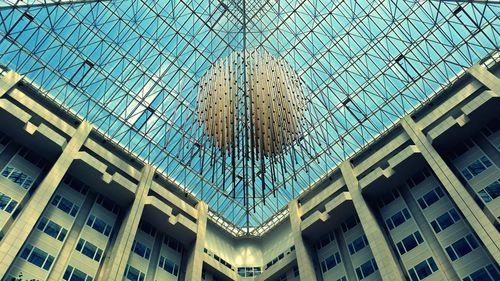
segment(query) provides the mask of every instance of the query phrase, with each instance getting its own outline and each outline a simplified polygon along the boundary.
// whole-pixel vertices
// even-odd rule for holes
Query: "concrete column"
[[[47,280],[52,281],[62,280],[62,278],[68,264],[70,256],[78,241],[81,231],[86,224],[86,221],[89,214],[95,201],[96,196],[89,191],[85,200],[81,207],[77,217],[76,218],[65,242],[61,250],[54,263],[54,265],[47,279]]]
[[[208,205],[203,202],[199,202],[196,207],[198,212],[197,221],[197,230],[196,239],[194,245],[188,251],[187,256],[186,275],[184,280],[189,281],[201,281],[203,265],[204,245],[206,234],[208,214]]]
[[[91,123],[83,122],[75,132],[61,154],[45,177],[42,181],[25,207],[6,234],[0,245],[0,279],[3,279],[5,274],[10,266],[32,230],[39,219],[44,209],[53,195],[57,187],[73,161],[78,152],[81,148],[86,140],[92,128]]]
[[[17,73],[13,71],[8,71],[7,74],[0,79],[0,99],[5,94],[14,86],[21,80],[22,76]]]
[[[499,93],[500,93],[500,79],[498,78],[486,68],[476,64],[471,67],[467,70],[472,76],[484,85],[494,92]]]
[[[474,200],[474,199],[451,170],[435,149],[415,122],[409,116],[405,116],[401,121],[401,125],[422,154],[422,155],[452,199],[458,208],[466,218],[472,228],[482,241],[485,246],[485,250],[489,252],[496,262],[500,263],[500,235],[493,225]]]
[[[399,188],[401,195],[406,203],[423,236],[429,247],[433,257],[435,258],[439,269],[443,272],[447,280],[461,280],[457,274],[448,258],[444,250],[441,246],[435,234],[431,228],[428,222],[418,204],[411,194],[407,186],[403,186]]]
[[[145,200],[152,184],[154,173],[154,167],[147,165],[142,170],[141,177],[136,192],[134,200],[124,217],[117,235],[117,237],[109,255],[109,260],[103,269],[104,270],[103,277],[98,280],[122,280],[131,250],[133,242],[135,238],[145,205]]]
[[[352,263],[345,239],[343,233],[340,228],[336,228],[335,231],[335,237],[336,237],[340,253],[342,258],[343,264],[346,270],[348,280],[357,280],[357,277],[353,266]]]
[[[375,215],[365,201],[360,189],[358,180],[354,174],[352,167],[349,161],[341,163],[340,168],[348,189],[351,195],[353,204],[360,220],[361,224],[368,241],[375,260],[378,266],[382,280],[405,280],[404,276],[388,243],[379,224],[378,223]]]
[[[307,245],[302,235],[301,228],[300,229],[301,221],[301,215],[299,209],[298,202],[296,199],[289,202],[288,206],[290,218],[292,234],[294,242],[297,259],[297,263],[299,268],[300,280],[309,281],[318,280],[315,272],[313,260],[314,260],[313,255]]]
[[[155,242],[152,251],[148,269],[146,276],[146,281],[155,281],[155,275],[156,271],[158,268],[159,258],[160,260],[161,248],[163,243],[164,237],[163,233],[157,232],[157,234],[155,238]]]

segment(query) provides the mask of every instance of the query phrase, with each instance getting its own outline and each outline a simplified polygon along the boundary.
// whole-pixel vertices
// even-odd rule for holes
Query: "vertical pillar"
[[[197,206],[198,215],[197,220],[197,232],[196,239],[194,244],[191,248],[187,258],[186,275],[184,280],[197,281],[201,281],[203,265],[204,245],[206,234],[207,223],[208,213],[208,208],[207,204],[203,202],[199,202]]]
[[[111,250],[108,262],[104,269],[104,277],[100,280],[122,280],[126,266],[142,215],[144,209],[145,201],[153,180],[154,168],[149,165],[143,167],[140,180],[136,190],[135,197],[130,207],[124,217],[119,230],[114,244]]]
[[[5,94],[14,86],[21,80],[22,76],[17,73],[13,71],[9,71],[5,76],[1,77],[0,82],[0,99]]]
[[[291,225],[292,235],[295,247],[300,276],[300,280],[305,280],[309,281],[318,280],[315,272],[312,253],[308,248],[306,243],[303,238],[300,226],[301,224],[301,216],[297,199],[291,201],[288,205],[289,212]]]
[[[378,223],[375,215],[365,201],[360,189],[358,180],[354,174],[352,167],[349,161],[341,163],[340,168],[348,189],[351,195],[353,204],[360,220],[363,229],[368,241],[375,260],[378,266],[382,280],[403,280],[405,279],[402,272],[399,267],[391,248],[388,244],[381,228]]]
[[[472,76],[484,85],[494,92],[499,93],[500,93],[500,79],[498,78],[486,68],[476,64],[471,67],[467,70]]]
[[[20,215],[9,230],[4,238],[0,243],[0,279],[4,278],[4,275],[7,271],[9,267],[13,262],[15,257],[28,237],[49,201],[76,156],[86,140],[92,128],[91,123],[82,122],[63,150],[61,154],[40,184]]]
[[[357,280],[357,278],[350,256],[344,236],[340,228],[336,228],[334,232],[335,232],[335,236],[338,244],[339,249],[345,269],[346,269],[347,279],[350,280]]]
[[[452,200],[460,210],[469,223],[472,228],[482,241],[486,249],[498,264],[500,261],[500,235],[493,225],[476,203],[473,198],[438,153],[415,122],[409,116],[405,116],[401,121],[401,125],[422,154],[422,155],[437,177],[450,196]]]
[[[160,257],[162,245],[163,243],[164,237],[163,233],[159,232],[157,232],[151,255],[151,257],[146,277],[146,281],[154,281],[158,279],[155,279],[156,270],[158,269],[158,265]]]

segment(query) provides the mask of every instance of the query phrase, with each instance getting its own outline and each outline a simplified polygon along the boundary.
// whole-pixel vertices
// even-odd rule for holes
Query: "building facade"
[[[277,225],[264,231],[257,237],[236,237],[213,220],[208,207],[168,178],[105,138],[88,123],[69,113],[38,93],[18,74],[3,67],[0,77],[0,276],[3,280],[190,280],[306,280],[342,281],[349,280],[500,280],[500,198],[500,69],[495,62],[487,61],[472,67],[445,86],[430,100],[402,119],[369,145],[335,168],[327,178],[291,202]]]

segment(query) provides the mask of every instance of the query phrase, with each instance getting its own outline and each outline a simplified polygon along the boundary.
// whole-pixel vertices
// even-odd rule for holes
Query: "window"
[[[389,230],[391,230],[397,227],[402,224],[410,218],[411,218],[411,216],[409,212],[405,207],[403,210],[398,212],[392,216],[388,219],[386,221],[387,227],[388,225]]]
[[[19,169],[10,165],[7,165],[2,172],[2,176],[6,177],[8,179],[21,187],[25,189],[29,189],[32,185],[34,181],[34,179]]]
[[[160,256],[159,265],[159,267],[163,269],[171,274],[175,276],[178,276],[179,272],[179,266],[175,263],[167,258],[163,256]]]
[[[374,259],[371,259],[363,264],[355,270],[359,281],[365,278],[373,273],[378,270],[377,264],[376,263]]]
[[[478,193],[484,202],[486,203],[490,202],[496,198],[500,195],[500,179],[497,180],[490,184],[486,187],[478,192]]]
[[[30,244],[27,244],[23,249],[21,252],[20,256],[21,258],[26,260],[32,264],[43,269],[47,271],[50,270],[52,264],[54,260],[54,257],[48,254],[44,251]]]
[[[216,255],[214,255],[214,259],[218,261],[220,262],[218,263],[220,263],[228,268],[233,270],[234,271],[232,268],[232,265],[228,262],[221,258]]]
[[[340,277],[342,278],[337,279],[337,281],[347,281],[347,277],[345,276]]]
[[[463,281],[493,281],[500,280],[500,275],[495,266],[491,264],[474,272],[468,276],[463,279]]]
[[[25,148],[21,148],[18,152],[17,154],[27,160],[27,161],[41,169],[45,166],[45,161],[40,157],[31,151]]]
[[[98,262],[100,262],[100,261],[102,257],[103,251],[96,246],[89,242],[81,238],[80,238],[76,246],[76,250],[80,252],[84,255]]]
[[[141,221],[139,225],[139,229],[145,233],[153,237],[154,237],[156,233],[156,229],[150,224],[144,221]]]
[[[55,206],[59,209],[73,217],[75,217],[78,212],[79,208],[80,207],[75,204],[74,204],[69,200],[57,194],[56,194],[53,199],[52,198],[51,204]]]
[[[1,192],[0,193],[0,210],[2,210],[8,213],[12,213],[12,212],[16,207],[18,203],[18,202],[7,195]]]
[[[208,254],[209,256],[213,258],[220,263],[230,269],[234,271],[233,266],[229,263],[225,261],[225,260],[221,258],[217,255],[215,254],[211,251],[205,248],[204,247],[204,252]]]
[[[111,200],[99,194],[96,200],[97,203],[107,210],[115,214],[118,214],[119,210],[119,207]]]
[[[355,226],[359,224],[359,219],[357,215],[354,215],[342,223],[342,228],[344,232],[346,232],[351,229],[355,227]]]
[[[328,257],[324,260],[321,263],[321,268],[323,273],[331,269],[341,262],[340,254],[337,251],[336,253]]]
[[[132,251],[138,255],[148,260],[149,260],[151,252],[150,248],[149,248],[145,245],[141,243],[134,239],[132,247]]]
[[[261,268],[259,267],[239,267],[238,270],[238,275],[242,276],[243,277],[252,277],[257,276],[261,274]]]
[[[475,145],[474,141],[471,139],[466,139],[465,141],[457,145],[451,153],[450,158],[450,160],[457,158],[462,155],[470,149],[474,147]]]
[[[105,236],[109,237],[110,234],[112,229],[111,225],[109,225],[103,220],[91,214],[88,219],[86,224],[98,232],[105,235]]]
[[[167,235],[164,236],[164,241],[165,245],[166,245],[172,249],[180,253],[182,253],[182,250],[183,248],[181,243],[175,239]]]
[[[444,196],[444,192],[440,186],[439,186],[425,194],[420,198],[417,200],[422,210],[425,209],[430,206]]]
[[[416,232],[406,237],[396,244],[400,255],[402,255],[408,252],[419,245],[419,244],[423,243],[423,239],[419,231],[416,231]]]
[[[378,201],[378,207],[381,209],[385,206],[389,204],[395,200],[395,199],[399,198],[400,194],[397,188],[395,189],[394,189],[390,192],[388,192],[382,195],[380,199]]]
[[[63,280],[74,281],[91,281],[94,279],[89,275],[88,275],[82,271],[69,265],[68,266],[63,276]]]
[[[327,245],[331,242],[335,240],[335,237],[333,232],[330,232],[326,234],[322,236],[321,236],[316,244],[316,246],[318,250]]]
[[[456,210],[455,209],[451,209],[451,210],[438,217],[433,221],[431,221],[431,225],[436,234],[447,228],[456,222],[460,220],[460,216]]]
[[[452,262],[464,256],[472,251],[478,247],[479,247],[479,245],[476,240],[472,234],[470,234],[465,237],[460,239],[453,243],[449,246],[445,248],[446,251]]]
[[[64,241],[65,238],[67,233],[67,230],[56,223],[52,221],[45,217],[42,217],[39,222],[37,226],[37,229],[56,239],[60,241]]]
[[[124,273],[125,279],[135,281],[144,281],[145,277],[145,274],[132,266],[129,265],[128,264]]]
[[[357,252],[364,248],[368,245],[368,242],[366,236],[363,234],[348,245],[350,255],[352,255]]]
[[[492,162],[486,156],[482,156],[481,158],[473,162],[461,171],[462,174],[466,180],[470,180],[474,177],[480,174],[489,167],[492,166]]]
[[[84,195],[86,195],[88,190],[88,188],[87,186],[71,176],[67,175],[63,178],[63,183],[67,185],[76,191]]]
[[[427,178],[431,176],[431,172],[427,169],[425,169],[410,177],[406,182],[410,189],[416,186],[422,182]]]
[[[264,270],[266,270],[270,267],[277,263],[277,262],[285,257],[285,253],[282,253],[277,256],[277,257],[272,260],[268,262],[264,268]],[[289,251],[286,252],[287,255],[294,251],[295,251],[295,246],[291,246],[293,247],[290,247]]]
[[[438,271],[438,268],[432,257],[431,257],[427,259],[418,264],[413,268],[412,268],[408,271],[411,278],[411,281],[418,281],[423,279],[435,272]]]

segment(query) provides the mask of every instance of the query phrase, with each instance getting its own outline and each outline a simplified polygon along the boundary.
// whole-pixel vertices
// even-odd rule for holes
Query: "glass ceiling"
[[[212,219],[230,228],[234,234],[258,234],[258,229],[267,228],[280,219],[288,202],[323,177],[344,159],[365,145],[468,67],[499,51],[500,29],[500,4],[444,1],[378,0],[363,1],[313,0],[214,0],[147,0],[67,1],[73,3],[45,4],[41,1],[27,1],[36,5],[12,7],[16,0],[0,0],[0,63],[24,75],[63,107],[93,123],[102,133],[177,182],[181,188],[209,204]],[[223,160],[201,144],[202,132],[196,118],[197,83],[211,65],[234,51],[241,51],[245,45],[247,49],[264,49],[275,57],[285,59],[301,77],[310,106],[307,117],[307,130],[303,139],[295,144],[302,153],[265,167],[274,170],[274,185],[258,186],[255,198],[249,198],[245,192],[248,182],[240,181],[234,184],[218,170],[205,163]]]

